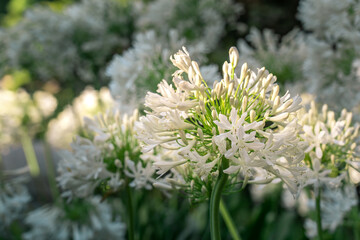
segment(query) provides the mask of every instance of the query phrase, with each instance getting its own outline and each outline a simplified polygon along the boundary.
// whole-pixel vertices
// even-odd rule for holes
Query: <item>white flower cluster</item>
[[[115,51],[120,51],[130,44],[131,26],[130,8],[123,6],[115,0],[82,0],[81,2],[70,6],[60,13],[56,12],[44,7],[36,7],[27,11],[24,18],[14,27],[3,30],[0,34],[0,59],[1,65],[0,74],[15,69],[27,69],[35,79],[48,80],[55,79],[62,82],[80,81],[87,82],[104,81],[104,64]]]
[[[28,192],[26,187],[24,185],[24,179],[19,177],[11,180],[8,180],[4,183],[2,179],[0,185],[0,237],[6,237],[1,234],[6,233],[5,229],[11,225],[13,221],[18,220],[23,217],[28,203],[30,202],[31,198]]]
[[[308,48],[308,55],[303,66],[305,75],[308,80],[305,84],[306,90],[315,94],[321,102],[326,103],[332,108],[338,112],[344,107],[351,109],[357,106],[360,99],[360,84],[359,79],[356,75],[356,61],[360,58],[359,54],[360,50],[358,42],[360,41],[360,2],[356,0],[337,1],[335,0],[304,0],[300,2],[299,11],[299,17],[305,27],[310,33],[305,41]]]
[[[360,42],[360,3],[356,0],[339,1],[335,0],[302,0],[299,5],[298,16],[306,31],[302,32],[296,29],[284,36],[281,40],[269,30],[265,30],[262,35],[258,30],[252,29],[247,39],[250,44],[241,39],[238,44],[241,56],[249,60],[249,64],[256,67],[265,66],[278,77],[280,83],[294,81],[293,86],[286,86],[296,92],[307,92],[315,95],[318,102],[325,103],[335,111],[339,112],[345,107],[355,112],[355,119],[360,119],[360,87],[359,68],[360,50],[358,42]]]
[[[231,0],[227,0],[219,2],[214,0],[202,0],[198,1],[186,0],[156,0],[140,6],[138,12],[139,18],[137,18],[136,24],[141,29],[154,29],[156,33],[162,36],[166,36],[171,30],[176,29],[180,36],[184,37],[187,41],[187,43],[198,49],[203,49],[207,52],[214,50],[221,38],[225,32],[225,25],[228,23],[233,23],[237,16],[241,13],[243,9],[242,5]]]
[[[326,187],[322,193],[321,198],[321,213],[322,225],[323,229],[329,230],[330,232],[334,232],[339,225],[341,225],[346,215],[352,208],[358,204],[358,200],[355,187],[353,186],[347,185],[342,188],[332,188]],[[305,220],[304,226],[306,230],[306,234],[309,238],[313,238],[317,236],[317,229],[316,222],[309,218]],[[310,211],[315,209],[315,200],[309,200],[308,205]]]
[[[359,14],[360,10],[360,6],[358,0],[347,0],[343,1],[329,0],[301,0],[299,7],[299,17],[307,30],[311,30],[316,36],[333,41],[337,41],[345,39],[355,41],[358,37],[354,31],[355,30],[360,31],[360,18]]]
[[[264,30],[262,34],[257,28],[252,28],[249,35],[247,36],[246,40],[248,40],[251,46],[243,39],[239,40],[238,44],[240,55],[240,59],[245,59],[251,68],[258,68],[265,66],[275,75],[277,76],[279,82],[283,84],[290,81],[291,82],[302,81],[304,78],[301,67],[306,57],[306,46],[303,33],[296,29],[290,32],[286,35],[282,37],[281,42],[279,41],[280,37],[272,31],[268,29]]]
[[[175,69],[172,65],[169,59],[171,53],[182,46],[186,41],[183,39],[179,39],[177,31],[170,31],[168,38],[164,39],[157,37],[155,31],[149,31],[142,33],[136,35],[134,46],[130,49],[126,51],[121,55],[115,55],[112,61],[109,65],[105,74],[111,78],[110,88],[112,94],[117,101],[121,103],[122,111],[129,112],[143,104],[144,97],[147,91],[155,91],[160,79],[169,79]],[[209,77],[213,78],[217,76],[217,66],[211,65],[203,68]],[[198,58],[205,58],[202,49],[190,48],[190,51],[195,54]]]
[[[306,151],[305,161],[310,168],[307,172],[308,178],[304,184],[307,185],[314,185],[316,195],[319,188],[325,185],[332,185],[332,187],[339,185],[342,180],[348,176],[347,171],[356,167],[360,160],[357,150],[357,140],[359,136],[359,125],[351,126],[352,117],[352,113],[348,112],[344,109],[338,119],[335,119],[335,112],[329,111],[327,105],[323,105],[320,113],[314,103],[316,102],[312,102],[309,111],[305,113],[299,112],[300,123],[303,127],[303,132],[301,136],[309,145]],[[359,167],[356,171],[360,171]]]
[[[150,163],[141,157],[141,152],[137,141],[134,136],[133,129],[134,121],[138,120],[138,114],[135,110],[133,115],[129,117],[125,114],[122,118],[117,110],[109,111],[105,114],[101,114],[93,119],[87,118],[85,120],[82,135],[77,137],[75,141],[71,144],[72,152],[64,152],[58,166],[59,175],[57,179],[59,184],[64,191],[62,196],[71,198],[74,196],[83,198],[92,194],[97,190],[107,193],[114,193],[125,185],[140,189],[140,188],[151,189],[155,170],[151,168]]]
[[[107,110],[114,107],[116,105],[110,93],[109,89],[102,87],[99,91],[95,90],[91,87],[86,87],[84,91],[76,98],[73,101],[72,105],[67,106],[63,111],[59,113],[57,117],[53,119],[49,122],[48,127],[46,134],[47,141],[53,146],[59,148],[67,149],[69,145],[75,136],[81,132],[84,117],[91,117],[101,112],[103,113]]]
[[[93,197],[85,200],[74,202],[62,206],[54,205],[46,205],[34,210],[27,215],[25,222],[31,227],[30,231],[24,233],[22,237],[26,240],[34,239],[45,240],[49,239],[60,240],[69,240],[67,239],[82,240],[109,239],[124,239],[125,231],[125,225],[118,216],[114,217],[113,210],[109,204],[105,203],[100,203],[100,197]]]
[[[6,149],[9,145],[17,143],[20,141],[21,135],[24,131],[31,136],[33,136],[41,130],[41,124],[54,113],[57,106],[57,100],[52,94],[42,91],[36,91],[32,96],[23,89],[19,89],[16,91],[12,91],[4,89],[0,89],[0,101],[3,105],[0,109],[0,150]]]
[[[158,85],[157,94],[149,92],[145,100],[145,105],[151,109],[135,126],[137,137],[144,143],[143,152],[149,151],[158,146],[173,151],[175,157],[166,161],[158,161],[153,164],[160,169],[158,173],[162,174],[173,168],[183,176],[184,182],[178,183],[169,180],[168,184],[181,185],[190,190],[191,194],[198,194],[204,197],[208,197],[220,169],[231,176],[230,183],[263,183],[270,182],[276,178],[280,178],[295,195],[298,190],[298,178],[302,173],[303,169],[301,161],[303,161],[305,145],[297,136],[300,129],[295,117],[302,101],[299,97],[291,98],[289,93],[279,97],[279,86],[275,84],[276,77],[269,73],[263,68],[256,73],[247,68],[247,64],[243,65],[239,76],[234,72],[237,65],[239,56],[236,48],[231,48],[229,52],[231,63],[225,62],[223,66],[223,79],[215,82],[213,88],[209,88],[196,62],[192,61],[185,48],[170,59],[178,69],[173,75],[173,86],[164,81]],[[265,170],[264,179],[253,181],[255,172]]]

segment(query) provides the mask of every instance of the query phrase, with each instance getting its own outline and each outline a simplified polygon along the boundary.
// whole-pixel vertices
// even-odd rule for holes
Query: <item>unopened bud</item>
[[[245,63],[242,65],[240,78],[239,80],[239,84],[241,84],[243,80],[244,80],[247,74],[247,71],[248,67],[247,63]]]
[[[250,122],[254,122],[255,121],[256,113],[253,109],[250,111]]]
[[[248,98],[249,97],[245,96],[242,101],[242,105],[241,109],[243,113],[246,112],[247,102]]]
[[[231,47],[229,51],[230,61],[233,67],[235,68],[237,66],[239,58],[239,54],[238,50],[234,47]]]
[[[203,132],[201,128],[198,128],[197,131],[199,136],[202,142],[203,140],[204,142],[204,137]]]
[[[188,144],[188,142],[186,138],[185,132],[183,130],[179,130],[179,134],[184,144]]]
[[[271,99],[273,102],[274,100],[278,95],[279,91],[279,86],[277,85],[275,86],[274,87],[272,90]]]

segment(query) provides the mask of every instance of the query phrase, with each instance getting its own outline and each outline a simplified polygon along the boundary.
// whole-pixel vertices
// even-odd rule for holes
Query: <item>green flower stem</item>
[[[31,176],[33,177],[37,177],[39,175],[40,171],[40,170],[35,152],[31,139],[27,133],[26,129],[24,129],[23,131],[22,129],[21,139],[22,145],[27,162]]]
[[[354,224],[356,226],[353,226],[354,236],[355,236],[355,240],[360,240],[360,227],[359,216],[358,218],[359,214],[359,209],[357,206],[355,209],[354,207],[352,212]]]
[[[0,153],[0,187],[2,187],[5,181],[4,182],[4,178],[3,174],[4,175],[3,173],[4,169],[3,162],[3,158],[1,152]]]
[[[211,193],[209,209],[210,211],[210,227],[211,239],[214,240],[221,240],[220,228],[219,215],[219,208],[221,197],[222,191],[227,181],[228,177],[228,175],[223,172],[223,168],[224,169],[228,168],[229,164],[229,160],[224,157],[222,159],[221,165],[219,169],[219,175],[214,187],[214,188]]]
[[[221,198],[220,203],[220,212],[227,226],[228,230],[229,230],[231,235],[234,240],[241,240],[241,238],[230,215],[225,205],[223,200]]]
[[[132,199],[132,195],[131,190],[128,184],[126,186],[126,191],[127,199],[126,203],[127,205],[127,209],[128,227],[127,225],[128,233],[128,238],[129,240],[133,240],[135,239],[135,235],[134,216],[134,209]]]
[[[316,197],[316,215],[317,229],[319,240],[323,240],[322,224],[321,219],[321,205],[320,203],[321,199],[320,188],[318,194]]]
[[[59,202],[58,201],[60,194],[57,187],[56,182],[56,177],[54,165],[52,156],[51,151],[50,145],[47,143],[45,139],[43,139],[44,152],[45,160],[46,160],[47,174],[50,187],[53,199],[55,202]]]

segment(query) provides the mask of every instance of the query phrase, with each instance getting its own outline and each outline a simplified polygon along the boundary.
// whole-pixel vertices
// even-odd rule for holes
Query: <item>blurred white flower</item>
[[[142,105],[147,91],[155,91],[158,83],[163,79],[169,79],[175,69],[172,65],[169,59],[170,53],[181,47],[185,43],[185,39],[180,39],[177,31],[173,30],[161,37],[156,35],[155,31],[148,31],[144,33],[140,33],[135,36],[135,41],[133,47],[126,51],[121,55],[115,55],[112,61],[107,68],[106,75],[111,78],[110,89],[113,96],[121,105],[121,111],[129,113],[134,109]],[[213,81],[214,77],[218,75],[216,66],[212,65],[204,67],[205,76],[209,77],[208,81]],[[204,52],[200,49],[194,48],[190,48],[190,52],[194,53],[198,58],[204,58]]]
[[[321,215],[322,225],[323,229],[329,230],[330,232],[334,232],[339,225],[341,225],[346,214],[350,211],[352,207],[358,204],[355,186],[347,185],[342,188],[331,188],[327,187],[322,191],[321,200]],[[316,222],[308,218],[306,218],[304,226],[306,230],[306,234],[309,238],[313,238],[317,236],[317,231]],[[315,209],[315,200],[309,200],[308,204],[310,209],[313,210]]]
[[[104,69],[105,64],[114,52],[124,50],[129,44],[132,26],[131,7],[127,7],[115,0],[83,0],[65,8],[62,12],[56,12],[47,7],[41,6],[34,7],[26,11],[24,18],[15,26],[2,31],[0,35],[0,62],[4,62],[7,68],[0,69],[0,73],[10,70],[27,69],[34,78],[46,81],[54,79],[64,83],[77,82],[105,82]],[[80,87],[77,83],[70,85]]]
[[[360,85],[357,75],[358,70],[356,62],[360,57],[360,50],[359,46],[360,38],[360,2],[356,0],[346,0],[342,1],[330,0],[301,0],[299,7],[299,17],[308,33],[306,36],[305,43],[307,47],[307,56],[303,66],[303,71],[306,81],[303,81],[303,89],[315,95],[318,102],[325,103],[335,111],[340,112],[343,108],[347,108],[355,113],[355,119],[359,119]]]
[[[34,239],[45,240],[49,239],[60,240],[69,240],[67,239],[82,240],[109,239],[124,239],[125,231],[125,224],[121,221],[120,217],[115,215],[113,210],[110,205],[104,202],[101,203],[99,197],[93,197],[83,201],[78,200],[66,205],[46,205],[32,211],[26,217],[25,222],[30,226],[30,230],[21,236],[26,240]]]
[[[13,221],[22,219],[28,206],[27,206],[31,199],[27,189],[24,184],[25,179],[21,177],[17,177],[17,178],[5,181],[1,178],[0,195],[0,237],[7,237],[2,235],[6,233],[5,229],[11,225]]]
[[[335,112],[329,111],[327,105],[324,105],[319,112],[315,102],[311,102],[309,111],[302,110],[298,112],[299,121],[303,128],[303,133],[299,135],[307,142],[309,147],[306,150],[305,162],[309,168],[303,178],[303,186],[312,185],[317,196],[319,189],[326,185],[336,186],[340,184],[343,179],[348,179],[348,169],[357,165],[360,160],[357,151],[359,132],[359,124],[352,125],[352,113],[348,112],[344,109],[338,119],[335,119]]]
[[[0,150],[5,150],[9,145],[19,143],[22,135],[25,131],[30,137],[33,137],[42,130],[41,126],[47,118],[49,118],[54,112],[57,106],[56,98],[49,93],[41,91],[36,91],[32,96],[23,89],[19,89],[15,91],[0,89],[0,102],[3,104],[0,110]]]
[[[225,26],[228,23],[232,28],[236,28],[235,24],[235,20],[243,10],[242,5],[231,0],[227,0],[219,2],[212,0],[202,0],[198,1],[186,0],[181,1],[175,0],[157,0],[141,5],[138,10],[138,16],[136,23],[140,29],[154,29],[158,35],[166,36],[171,30],[176,29],[181,37],[185,38],[188,45],[194,46],[194,48],[205,50],[207,53],[213,51],[224,34]]]
[[[258,29],[252,28],[249,35],[245,38],[249,41],[250,45],[243,39],[238,40],[238,44],[240,55],[240,65],[246,61],[251,68],[261,68],[262,66],[266,66],[268,70],[277,76],[278,80],[282,85],[290,82],[303,81],[305,76],[302,72],[302,67],[307,55],[307,49],[303,33],[296,29],[293,30],[286,35],[282,37],[280,42],[280,36],[276,35],[272,30],[266,29],[261,33]]]
[[[95,188],[105,193],[114,193],[118,191],[126,185],[139,189],[143,188],[148,189],[152,189],[153,176],[155,171],[150,163],[146,159],[142,159],[140,148],[137,141],[134,136],[133,126],[138,117],[137,111],[134,111],[133,115],[129,117],[126,114],[122,116],[117,110],[113,109],[104,114],[100,114],[92,119],[85,117],[82,132],[83,137],[77,136],[71,145],[72,152],[63,151],[62,158],[58,165],[58,171],[59,175],[57,179],[60,186],[64,191],[62,195],[70,199],[74,196],[83,198],[94,194]]]
[[[108,89],[104,87],[97,91],[91,87],[87,87],[78,97],[74,99],[72,105],[67,106],[63,111],[58,114],[57,118],[53,119],[49,122],[48,129],[46,133],[46,137],[50,144],[58,148],[67,149],[69,145],[76,135],[80,133],[82,126],[84,117],[91,117],[99,113],[103,113],[107,110],[111,108],[115,107],[116,104],[112,98]]]

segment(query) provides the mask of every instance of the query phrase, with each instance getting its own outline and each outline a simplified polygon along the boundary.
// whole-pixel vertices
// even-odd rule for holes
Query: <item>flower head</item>
[[[133,128],[134,122],[138,117],[137,109],[130,118],[126,115],[122,116],[115,110],[97,116],[93,119],[85,118],[82,136],[77,136],[71,145],[73,152],[63,152],[62,159],[58,168],[59,174],[58,181],[60,185],[64,190],[63,196],[70,197],[74,196],[81,197],[85,197],[93,194],[95,190],[99,190],[108,194],[114,193],[120,189],[126,184],[139,189],[142,188],[151,189],[152,178],[155,170],[151,168],[147,160],[142,158],[140,149],[137,141],[134,136]]]
[[[105,202],[100,203],[101,199],[98,197],[93,197],[89,199],[79,200],[74,201],[65,205],[45,205],[30,212],[24,221],[32,228],[23,234],[23,239],[38,239],[42,240],[49,239],[63,240],[70,239],[82,239],[86,240],[106,238],[111,239],[124,239],[125,231],[125,225],[117,215],[116,218],[110,205]]]
[[[305,185],[314,185],[315,192],[317,193],[319,188],[323,185],[330,185],[334,187],[347,177],[347,171],[359,171],[358,164],[360,159],[358,154],[357,139],[359,136],[359,124],[352,125],[352,113],[345,110],[342,111],[340,117],[336,119],[334,111],[329,111],[327,105],[323,105],[321,111],[318,111],[315,102],[312,102],[310,109],[306,112],[305,110],[299,111],[300,123],[303,129],[301,136],[308,144],[308,148],[305,150],[306,154],[305,161],[309,169],[305,178]]]
[[[263,168],[271,175],[282,179],[295,194],[297,183],[296,176],[300,174],[304,145],[296,135],[300,127],[296,122],[296,112],[301,106],[299,97],[291,98],[289,93],[279,97],[279,88],[275,83],[276,77],[269,73],[263,68],[256,73],[247,68],[247,64],[243,64],[239,77],[235,72],[239,54],[236,48],[231,48],[229,52],[231,62],[225,62],[223,66],[223,78],[215,82],[212,89],[207,85],[207,81],[203,77],[197,62],[191,60],[189,53],[184,48],[170,58],[178,69],[173,75],[173,84],[169,84],[164,81],[158,85],[157,93],[148,93],[145,100],[145,104],[150,110],[135,125],[136,136],[144,143],[143,151],[148,151],[158,146],[173,151],[176,156],[177,162],[165,164],[154,164],[164,171],[174,168],[181,172],[189,189],[197,188],[206,197],[210,192],[222,161],[229,161],[229,167],[223,171],[230,175],[232,184],[241,183],[245,184],[252,176],[256,168]]]

